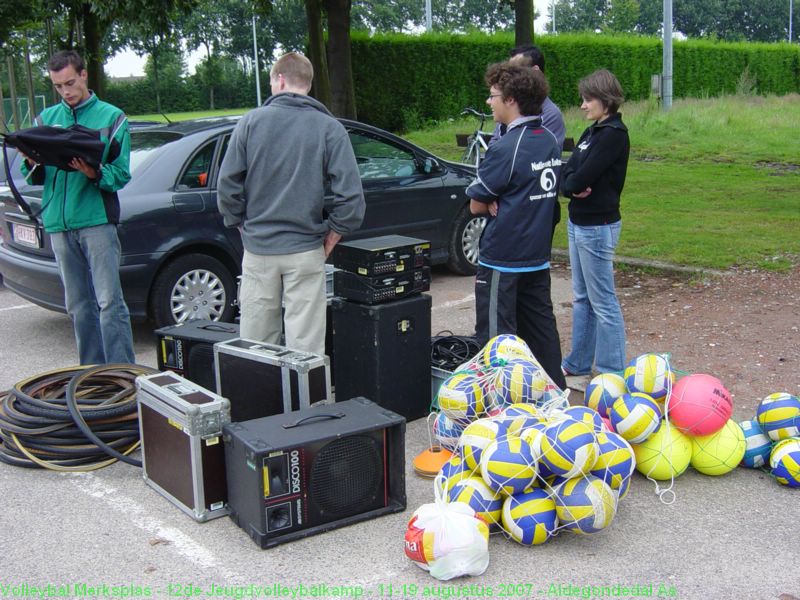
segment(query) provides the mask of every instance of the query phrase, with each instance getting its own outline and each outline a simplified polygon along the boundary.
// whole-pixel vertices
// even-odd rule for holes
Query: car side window
[[[190,160],[180,178],[178,184],[178,189],[196,189],[207,188],[209,184],[209,179],[216,143],[216,139],[201,148]]]
[[[349,136],[356,158],[360,175],[363,180],[399,177],[407,177],[417,172],[417,166],[413,152],[359,132],[350,131]]]

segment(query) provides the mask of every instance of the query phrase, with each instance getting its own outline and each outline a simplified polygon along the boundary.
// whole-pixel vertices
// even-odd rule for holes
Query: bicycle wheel
[[[461,162],[465,164],[476,164],[476,156],[475,156],[478,151],[478,144],[476,141],[474,134],[469,136],[466,148],[461,158]]]

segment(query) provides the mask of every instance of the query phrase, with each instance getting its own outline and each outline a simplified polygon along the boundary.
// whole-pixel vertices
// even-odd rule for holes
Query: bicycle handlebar
[[[487,119],[493,115],[489,114],[485,114],[480,112],[473,108],[467,107],[462,110],[461,114],[462,116],[467,115],[472,115],[481,119]]]

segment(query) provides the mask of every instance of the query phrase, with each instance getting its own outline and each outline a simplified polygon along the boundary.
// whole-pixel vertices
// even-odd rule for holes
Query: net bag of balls
[[[414,513],[409,521],[405,537],[405,554],[418,566],[430,572],[433,577],[443,581],[466,575],[477,576],[485,572],[489,563],[489,552],[488,548],[489,526],[469,505],[462,502],[447,502],[444,490],[444,478],[440,476],[434,482],[435,502],[422,505]]]

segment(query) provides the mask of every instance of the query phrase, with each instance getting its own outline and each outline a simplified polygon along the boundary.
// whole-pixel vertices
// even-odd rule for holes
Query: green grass
[[[623,228],[618,255],[724,270],[736,266],[783,271],[800,262],[800,140],[795,127],[800,121],[800,94],[782,97],[735,97],[677,100],[668,114],[646,101],[623,106],[623,115],[631,136],[632,153],[622,200]],[[405,137],[447,159],[458,159],[463,151],[455,146],[455,133],[469,133],[477,124],[473,119],[446,123],[434,129],[409,133]],[[577,139],[588,124],[578,108],[565,111],[568,136]],[[554,246],[566,248],[566,232],[563,224],[558,227]]]
[[[165,113],[166,117],[173,122],[201,118],[242,115],[251,108],[237,108],[235,109],[223,109],[211,111],[200,111],[176,113]],[[164,117],[160,114],[154,113],[149,114],[135,115],[129,115],[129,120],[165,121]]]

